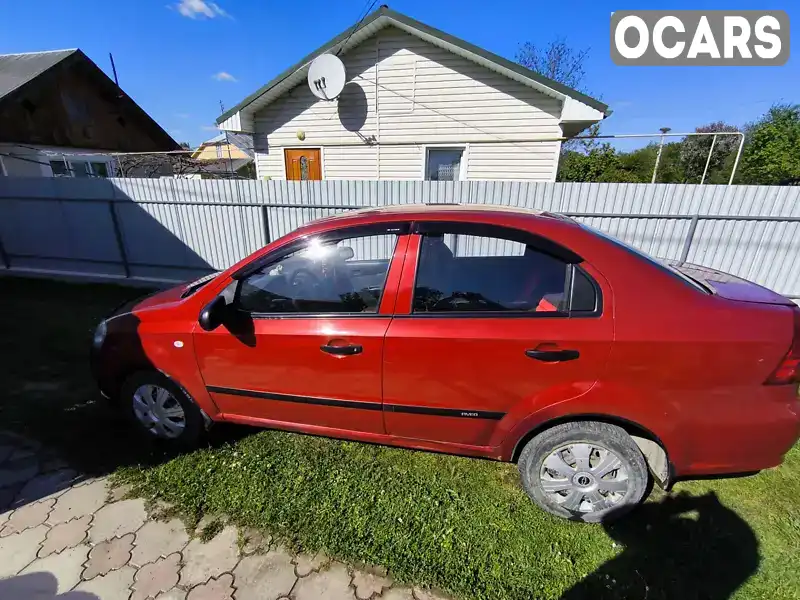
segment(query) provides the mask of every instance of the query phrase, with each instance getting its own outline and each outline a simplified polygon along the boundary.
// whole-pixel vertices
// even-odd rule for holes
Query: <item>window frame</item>
[[[421,179],[424,181],[434,181],[427,179],[428,163],[430,150],[461,150],[461,158],[459,168],[458,179],[453,182],[462,182],[467,180],[467,164],[469,148],[469,144],[427,144],[422,146],[423,159],[422,162]]]
[[[547,238],[528,231],[502,225],[457,221],[414,222],[411,232],[419,236],[411,296],[410,313],[401,315],[395,314],[393,318],[501,318],[531,318],[538,319],[597,318],[603,315],[603,301],[602,290],[596,279],[579,265],[585,260],[573,251]],[[441,235],[448,234],[490,237],[523,243],[537,251],[562,261],[567,265],[564,288],[568,303],[566,311],[454,311],[414,312],[414,299],[420,267],[424,235]],[[595,305],[593,310],[572,310],[575,275],[576,270],[581,272],[595,289]]]
[[[325,243],[335,243],[345,239],[383,235],[394,235],[396,239],[395,250],[401,236],[409,234],[411,222],[387,222],[383,223],[356,226],[326,231],[300,237],[270,252],[238,270],[231,276],[235,285],[232,303],[233,309],[254,319],[343,318],[392,318],[395,313],[379,313],[380,305],[386,292],[386,284],[394,258],[394,249],[389,261],[377,312],[308,312],[284,313],[252,312],[240,308],[240,296],[242,281],[249,276],[282,260],[291,254],[307,247],[312,239]]]

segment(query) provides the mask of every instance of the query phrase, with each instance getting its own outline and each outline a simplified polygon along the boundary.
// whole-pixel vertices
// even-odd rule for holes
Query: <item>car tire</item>
[[[606,423],[586,421],[565,423],[546,430],[533,437],[524,447],[519,457],[518,466],[525,491],[536,504],[549,513],[567,519],[586,522],[606,522],[624,515],[640,503],[649,489],[649,473],[644,456],[632,438],[620,427]]]
[[[204,418],[199,408],[185,390],[160,372],[140,372],[127,379],[120,390],[119,405],[137,430],[149,439],[169,446],[187,448],[196,447],[205,431]],[[150,413],[149,418],[144,414],[149,407]]]

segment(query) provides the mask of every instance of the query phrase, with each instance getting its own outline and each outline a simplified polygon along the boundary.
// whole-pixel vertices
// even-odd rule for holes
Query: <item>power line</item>
[[[347,43],[354,33],[356,32],[363,21],[370,12],[378,0],[373,0],[369,6],[366,12],[358,20],[350,33],[342,44],[337,51],[336,56],[340,56],[339,55],[345,47]]]

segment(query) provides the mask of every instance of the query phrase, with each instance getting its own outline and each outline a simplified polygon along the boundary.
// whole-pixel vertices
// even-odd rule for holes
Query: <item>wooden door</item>
[[[311,148],[307,149],[285,149],[286,176],[288,180],[321,180],[321,151],[317,148]]]

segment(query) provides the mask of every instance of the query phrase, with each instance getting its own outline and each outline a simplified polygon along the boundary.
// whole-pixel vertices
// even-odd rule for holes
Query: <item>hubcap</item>
[[[138,388],[133,396],[133,407],[134,413],[140,423],[152,434],[160,438],[171,439],[178,437],[184,431],[186,424],[186,419],[184,411],[180,403],[168,390],[156,385],[143,385]]]
[[[545,493],[550,500],[573,512],[589,513],[607,509],[621,502],[629,491],[628,474],[625,465],[616,454],[597,444],[583,443],[575,443],[558,448],[545,459],[540,470],[540,483]]]

